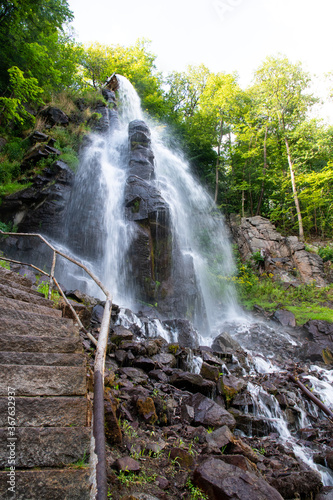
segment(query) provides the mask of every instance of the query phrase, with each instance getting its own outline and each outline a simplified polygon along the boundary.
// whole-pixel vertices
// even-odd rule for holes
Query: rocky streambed
[[[106,394],[105,402],[108,449],[108,480],[112,499],[236,499],[253,500],[273,498],[319,500],[333,498],[333,481],[332,422],[299,388],[290,378],[290,374],[300,380],[332,409],[332,372],[322,359],[314,363],[304,347],[308,342],[306,329],[284,329],[276,323],[267,323],[258,318],[236,323],[225,324],[225,329],[214,339],[202,339],[187,320],[160,321],[113,305],[113,324],[111,328],[105,380]],[[97,336],[99,327],[98,319],[103,305],[96,305],[92,314],[92,326]],[[85,341],[87,350],[92,347]]]
[[[303,393],[295,381],[301,381],[311,395],[317,396],[329,411],[333,412],[332,367],[329,355],[331,347],[331,326],[322,322],[312,322],[302,328],[283,326],[286,322],[281,313],[275,315],[281,322],[264,320],[260,315],[239,317],[237,321],[224,323],[216,336],[203,338],[185,319],[164,320],[158,317],[156,311],[144,307],[137,313],[113,304],[105,376],[105,424],[107,443],[109,497],[114,500],[219,499],[282,499],[325,500],[333,498],[333,424],[330,414],[326,414]],[[104,303],[76,290],[65,292],[84,323],[98,338]],[[94,364],[94,347],[87,338],[81,337],[87,355],[88,373]],[[18,272],[34,278],[30,270],[16,266]],[[65,316],[70,314],[66,304],[59,302]]]

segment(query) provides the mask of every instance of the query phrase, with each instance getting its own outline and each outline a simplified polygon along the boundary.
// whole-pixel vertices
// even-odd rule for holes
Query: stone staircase
[[[89,408],[87,398],[86,363],[78,331],[72,320],[61,318],[61,311],[52,308],[53,303],[31,288],[31,282],[27,279],[0,267],[0,499],[24,500],[89,500],[89,466],[81,466],[89,454],[90,444]]]

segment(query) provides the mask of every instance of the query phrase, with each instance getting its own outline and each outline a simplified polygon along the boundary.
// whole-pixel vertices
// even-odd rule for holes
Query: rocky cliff
[[[318,286],[325,286],[327,283],[322,259],[318,255],[306,251],[304,243],[300,242],[296,236],[283,237],[269,220],[259,216],[245,218],[231,217],[231,218],[231,228],[234,239],[239,249],[242,260],[245,261],[251,258],[254,253],[259,252],[262,258],[262,269],[268,273],[272,273],[282,281],[290,283],[300,282],[307,283],[315,281]]]

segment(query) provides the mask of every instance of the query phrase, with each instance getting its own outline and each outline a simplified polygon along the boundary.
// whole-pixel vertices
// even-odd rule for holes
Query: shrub
[[[322,258],[324,262],[333,260],[333,247],[329,245],[325,246],[327,247],[322,247],[318,249],[318,255]]]

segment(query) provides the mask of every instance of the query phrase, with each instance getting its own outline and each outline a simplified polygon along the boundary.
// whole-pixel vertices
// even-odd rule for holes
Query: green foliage
[[[25,105],[36,106],[42,103],[40,95],[44,92],[39,86],[36,78],[25,78],[22,71],[18,67],[14,66],[8,69],[10,83],[9,86],[10,97],[0,97],[0,120],[1,126],[7,126],[12,122],[22,125],[24,122],[28,123],[34,121],[34,116],[26,110]]]
[[[49,290],[49,283],[42,281],[38,286],[37,291],[43,294],[44,294],[45,298],[48,298]],[[52,289],[51,295],[51,299],[54,303],[56,305],[58,304],[61,298],[61,296],[57,290]]]
[[[209,497],[198,487],[194,486],[190,479],[188,479],[186,483],[186,486],[190,493],[190,499],[193,500],[208,500]]]
[[[156,474],[149,475],[144,471],[143,471],[139,474],[134,473],[134,472],[125,471],[121,471],[117,474],[117,478],[120,483],[127,487],[134,486],[132,485],[139,486],[144,485],[148,483],[153,483],[156,479]]]
[[[10,270],[10,266],[9,262],[5,261],[1,259],[0,260],[0,266],[8,270]]]
[[[286,309],[290,311],[295,315],[297,324],[301,325],[311,319],[325,319],[326,321],[333,322],[333,310],[324,305],[327,301],[333,301],[333,284],[326,287],[317,287],[315,283],[307,284],[303,284],[296,287],[291,286],[286,290],[279,281],[274,281],[274,275],[265,273],[259,278],[251,267],[247,265],[241,265],[238,276],[231,279],[235,283],[240,301],[248,309],[252,309],[254,305],[258,305],[269,312],[275,311],[277,307]]]
[[[81,469],[89,467],[89,458],[87,452],[85,452],[82,458],[79,459],[75,462],[71,464],[69,464],[69,467],[77,469]]]
[[[134,428],[133,428],[127,420],[122,420],[124,421],[120,421],[119,424],[123,432],[129,439],[136,438],[138,437],[138,435]]]
[[[327,245],[324,247],[322,247],[318,249],[318,255],[322,258],[324,262],[331,261],[333,260],[333,248],[331,245]]]
[[[122,75],[129,79],[136,89],[142,100],[143,108],[152,115],[158,118],[163,117],[169,109],[163,96],[161,75],[157,72],[154,64],[156,56],[149,51],[149,41],[140,38],[134,45],[127,47],[116,45],[111,46],[94,43],[85,47],[84,53],[81,61],[83,76],[86,85],[90,85],[97,89],[101,87],[112,74],[115,73]]]
[[[259,250],[258,251],[253,253],[251,257],[251,259],[254,263],[258,265],[262,262],[264,262],[264,258]]]

